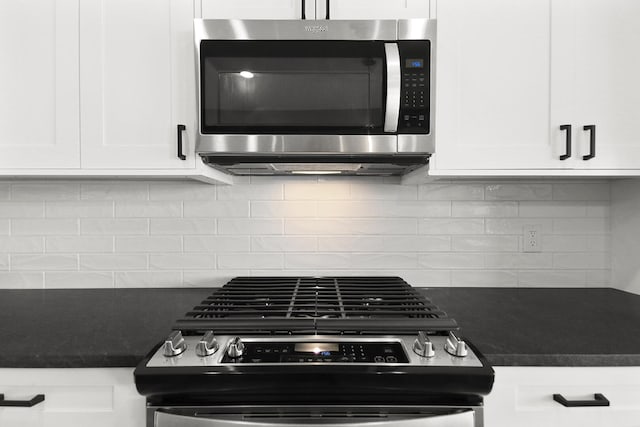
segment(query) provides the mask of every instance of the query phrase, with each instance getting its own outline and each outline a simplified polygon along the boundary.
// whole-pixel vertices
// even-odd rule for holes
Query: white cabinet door
[[[327,4],[329,5],[330,19],[399,19],[422,18],[430,18],[429,12],[430,0],[329,0],[316,0],[316,16],[320,19],[326,19]]]
[[[4,393],[6,399],[17,400],[29,399],[37,394],[45,394],[45,401],[29,408],[0,408],[0,426],[41,427],[138,427],[145,425],[145,399],[136,392],[133,380],[133,369],[117,368],[104,368],[102,369],[0,369],[0,393]]]
[[[195,84],[193,33],[194,6],[192,0],[81,0],[80,5],[80,58],[82,167],[88,169],[126,168],[141,169],[194,168]],[[188,157],[184,160],[179,159],[177,153],[177,124],[185,125],[183,153]]]
[[[0,168],[76,168],[80,167],[79,154],[79,100],[78,55],[78,0],[1,0],[0,8]]]
[[[557,126],[563,122],[572,122],[574,133],[574,167],[588,169],[640,169],[640,49],[637,44],[640,39],[640,2],[632,0],[553,0],[552,49],[554,53],[552,59],[552,126]],[[590,152],[589,141],[590,133],[582,128],[586,125],[596,125],[596,143],[595,158],[583,160]]]
[[[615,427],[638,427],[640,423],[640,368],[636,367],[495,367],[495,383],[492,391],[485,399],[485,425],[493,427]],[[594,393],[602,393],[610,402],[610,406],[596,407],[565,407],[553,400],[553,394],[560,394],[569,400],[594,400]]]
[[[302,14],[303,0],[209,0],[200,0],[202,9],[202,19],[302,19]],[[315,0],[304,1],[306,19],[315,19]]]
[[[432,159],[432,170],[512,169],[546,169],[567,167],[558,159],[563,144],[550,141],[549,113],[550,21],[550,5],[548,1],[530,0],[515,1],[507,0],[444,0],[437,3],[438,23],[436,73],[436,153]]]

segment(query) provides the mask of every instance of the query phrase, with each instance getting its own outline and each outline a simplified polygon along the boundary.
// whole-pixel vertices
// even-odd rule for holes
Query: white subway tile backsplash
[[[493,184],[485,186],[485,200],[552,200],[552,184],[500,184]]]
[[[168,219],[152,218],[149,223],[149,231],[151,235],[210,235],[216,233],[216,221],[212,218],[172,218]]]
[[[184,201],[184,217],[195,217],[216,218],[220,217],[224,218],[243,217],[249,217],[249,201]]]
[[[543,201],[525,201],[520,203],[520,216],[532,218],[543,217],[551,218],[566,217],[573,218],[586,216],[586,202],[580,201],[557,201],[553,202]]]
[[[11,269],[16,271],[25,270],[37,271],[56,270],[78,270],[78,255],[72,254],[11,254]]]
[[[584,252],[582,253],[573,252],[569,253],[553,253],[553,267],[559,269],[610,269],[610,260],[608,252]]]
[[[10,220],[6,219],[0,219],[0,235],[9,235],[11,232],[11,224]]]
[[[157,217],[161,218],[172,217],[182,217],[182,202],[175,202],[137,201],[116,201],[115,208],[115,213],[116,217],[148,218]]]
[[[283,234],[283,219],[217,219],[218,229],[218,234],[224,235],[228,234],[235,235],[246,235]]]
[[[472,200],[484,200],[484,186],[480,184],[476,184],[470,183],[466,184],[462,183],[456,183],[454,184],[432,184],[420,185],[418,188],[418,198],[421,200],[440,200],[444,201],[457,200],[463,200],[467,201]]]
[[[26,236],[22,237],[8,236],[0,236],[0,253],[39,253],[44,252],[44,238],[40,236]]]
[[[250,252],[250,236],[218,236],[196,235],[188,235],[184,237],[184,252],[221,252],[225,253],[232,252]]]
[[[553,184],[553,200],[580,200],[584,201],[589,200],[610,200],[610,185],[608,182],[604,183],[592,182],[587,182],[583,183],[573,183]]]
[[[114,272],[88,272],[74,271],[72,272],[45,272],[44,287],[48,289],[84,288],[110,288],[114,287]]]
[[[130,181],[124,182],[118,181],[116,182],[82,183],[80,190],[81,200],[115,200],[119,201],[142,200],[149,200],[149,183],[131,182]]]
[[[339,236],[331,237],[319,237],[319,250],[323,252],[384,252],[388,253],[403,252],[423,252],[446,251],[450,250],[451,245],[449,236]]]
[[[39,218],[44,217],[44,202],[40,201],[41,202],[0,202],[0,218]]]
[[[313,252],[318,250],[318,239],[315,237],[283,236],[253,236],[251,239],[251,252]]]
[[[75,218],[70,219],[11,219],[11,235],[74,235],[78,234],[79,228],[79,220]],[[2,223],[0,220],[0,231],[2,228]]]
[[[80,197],[80,184],[73,182],[61,182],[57,183],[51,182],[33,182],[29,183],[11,183],[11,200],[18,201],[38,201],[61,200],[78,200]]]
[[[364,218],[373,217],[392,218],[409,217],[413,218],[426,217],[449,217],[451,214],[451,207],[450,202],[446,201],[373,201],[355,202],[351,201],[347,202],[318,202],[318,217],[331,217]]]
[[[452,217],[513,217],[518,215],[518,203],[510,201],[454,201],[452,204]]]
[[[149,233],[149,219],[80,219],[80,233],[84,235],[144,235]]]
[[[452,250],[455,251],[465,252],[469,251],[480,252],[516,252],[519,248],[519,240],[518,236],[488,235],[481,236],[452,236]]]
[[[387,184],[356,181],[350,185],[351,200],[417,200],[417,186],[413,185]]]
[[[46,202],[45,207],[45,213],[46,217],[54,218],[58,217],[63,218],[81,218],[86,217],[105,218],[114,217],[114,207],[113,202],[95,201],[82,201],[80,202]]]
[[[271,218],[276,217],[280,218],[301,217],[315,217],[317,214],[317,202],[313,201],[251,201],[251,217],[261,218]]]
[[[304,182],[284,183],[284,194],[286,200],[342,200],[349,199],[351,194],[349,182],[346,181],[342,182],[322,182],[311,184]]]
[[[178,200],[215,200],[217,187],[205,183],[186,181],[184,182],[153,182],[149,184],[149,199],[153,201]]]
[[[235,185],[217,186],[187,181],[11,182],[0,185],[0,288],[37,288],[219,286],[239,275],[397,275],[417,286],[608,286],[610,257],[609,184],[604,181],[513,181],[434,182],[422,185],[402,185],[397,177],[346,178],[342,177],[240,177]],[[540,226],[542,253],[522,253],[523,228],[528,225]]]
[[[47,253],[77,253],[112,252],[114,248],[113,237],[79,236],[49,236],[45,238],[45,247]]]
[[[284,254],[259,253],[235,253],[231,254],[218,254],[218,269],[282,269],[284,265]]]
[[[524,270],[518,272],[518,285],[522,287],[584,287],[587,283],[587,273],[583,270]]]
[[[155,252],[182,252],[182,236],[119,236],[115,238],[115,252],[144,252],[148,253]]]
[[[418,259],[419,267],[425,269],[480,269],[484,267],[484,254],[466,253],[448,253],[437,253],[421,254]]]
[[[483,234],[484,226],[486,220],[482,218],[454,218],[436,219],[429,218],[425,219],[421,219],[418,224],[418,234],[441,235],[472,234]]]
[[[92,270],[115,271],[138,270],[148,270],[148,256],[144,254],[80,254],[79,265],[80,270]]]
[[[271,184],[265,183],[251,185],[245,184],[237,184],[226,186],[217,186],[217,196],[218,200],[235,200],[239,201],[254,200],[284,200],[284,191],[282,183]]]
[[[44,273],[40,272],[4,272],[0,271],[0,288],[5,289],[35,289],[44,287]]]
[[[285,269],[346,269],[350,267],[350,254],[346,253],[313,253],[299,254],[285,254]]]
[[[195,270],[214,269],[216,265],[216,259],[214,254],[206,254],[190,253],[188,254],[151,254],[149,257],[149,266],[150,270]]]
[[[293,219],[287,219],[285,222],[285,234],[298,235],[361,235],[365,234],[376,235],[390,235],[407,234],[412,235],[417,234],[417,220],[404,218],[392,219],[353,219],[341,218],[339,219],[311,219],[307,220]]]

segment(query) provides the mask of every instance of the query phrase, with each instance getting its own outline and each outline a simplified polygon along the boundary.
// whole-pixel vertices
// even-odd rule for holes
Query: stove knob
[[[214,331],[207,331],[205,334],[196,345],[195,351],[198,356],[203,357],[209,356],[215,353],[218,349],[218,344],[213,332]]]
[[[454,356],[461,357],[466,357],[468,353],[466,343],[462,340],[457,337],[453,332],[450,332],[445,345],[445,350],[449,353]]]
[[[173,357],[178,355],[184,352],[186,348],[186,344],[182,335],[181,331],[173,331],[167,338],[163,346],[163,353],[165,357]]]
[[[245,346],[244,344],[239,337],[235,337],[229,344],[227,351],[227,355],[232,358],[236,358],[242,356],[244,352]]]
[[[429,339],[424,331],[419,331],[418,336],[413,345],[413,351],[420,356],[429,358],[434,356],[435,354],[432,343]]]

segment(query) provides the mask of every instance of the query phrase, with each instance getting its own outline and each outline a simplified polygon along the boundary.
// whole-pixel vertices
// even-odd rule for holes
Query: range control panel
[[[308,363],[312,362],[335,363],[408,363],[409,361],[399,342],[282,342],[270,342],[245,342],[243,354],[237,357],[230,357],[227,352],[223,357],[221,363],[240,363],[244,364],[259,363]]]
[[[398,127],[398,133],[429,133],[430,127],[429,115],[430,109],[430,74],[431,70],[430,57],[430,41],[399,41],[398,45],[401,61],[401,92],[400,113]]]

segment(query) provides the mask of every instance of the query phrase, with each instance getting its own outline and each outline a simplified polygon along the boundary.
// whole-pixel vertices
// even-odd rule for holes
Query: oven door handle
[[[209,417],[202,414],[198,416],[180,415],[160,410],[154,413],[154,427],[291,427],[301,425],[308,427],[418,427],[474,427],[475,423],[475,412],[470,409],[465,411],[453,410],[449,413],[430,416],[425,414],[393,419],[365,421],[357,418],[329,418],[316,421],[312,418],[300,419],[301,418],[253,417],[248,419],[240,415],[233,417],[217,417],[213,415]]]
[[[387,78],[387,84],[386,103],[384,127],[384,132],[396,132],[398,127],[398,122],[400,110],[401,84],[401,78],[400,57],[397,43],[385,43],[386,72]]]

